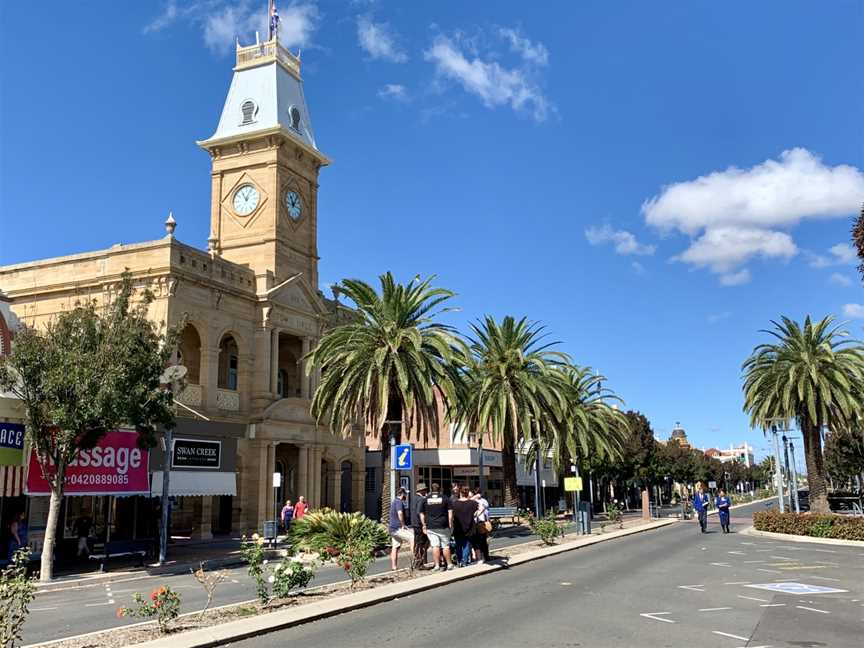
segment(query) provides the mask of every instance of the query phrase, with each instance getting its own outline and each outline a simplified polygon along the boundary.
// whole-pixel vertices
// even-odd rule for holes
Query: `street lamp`
[[[779,508],[781,513],[785,512],[785,500],[783,490],[783,484],[782,469],[780,459],[780,448],[778,434],[777,423],[780,422],[784,424],[783,432],[790,431],[784,428],[787,418],[783,417],[772,417],[765,420],[770,425],[773,438],[774,453],[775,459],[775,477]]]

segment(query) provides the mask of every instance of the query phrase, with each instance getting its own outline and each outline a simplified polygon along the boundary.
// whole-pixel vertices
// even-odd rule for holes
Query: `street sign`
[[[778,583],[752,584],[747,587],[767,590],[785,594],[796,595],[824,594],[848,592],[848,590],[834,588],[816,585],[812,585],[794,582],[780,582]]]
[[[709,488],[713,489],[717,487],[717,482],[712,480],[713,481],[709,481],[708,484]]]
[[[400,444],[395,447],[396,467],[397,470],[413,470],[413,446],[410,444]]]
[[[272,482],[273,488],[280,488],[282,481],[282,472],[274,472],[272,476]]]
[[[582,477],[565,477],[564,482],[565,491],[569,492],[582,491]]]

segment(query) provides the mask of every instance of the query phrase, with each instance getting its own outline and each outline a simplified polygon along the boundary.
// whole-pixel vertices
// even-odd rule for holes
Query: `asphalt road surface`
[[[716,516],[710,516],[710,534],[700,534],[695,523],[684,523],[587,547],[395,601],[233,644],[237,648],[282,647],[286,645],[341,647],[404,646],[418,647],[469,646],[473,648],[548,647],[728,648],[809,647],[860,648],[864,643],[864,552],[861,548],[793,543],[720,532]],[[733,528],[748,525],[753,510],[765,503],[733,511]]]
[[[135,591],[147,594],[160,585],[169,585],[181,594],[183,613],[198,611],[203,608],[207,598],[202,588],[189,573],[166,576],[135,575],[123,580],[92,584],[80,588],[41,593],[31,605],[31,613],[25,626],[23,636],[23,645],[58,639],[139,622],[139,619],[118,619],[115,614],[117,607],[132,605],[132,595]],[[255,597],[254,586],[244,567],[228,568],[228,579],[219,586],[212,605],[216,606],[251,600]],[[492,549],[527,541],[533,536],[523,527],[514,528],[508,527],[500,530],[491,543]],[[319,569],[311,586],[333,583],[347,578],[339,567],[329,565]],[[389,570],[389,558],[379,558],[370,569],[371,574],[381,573]],[[407,566],[407,555],[403,553],[400,557],[400,566]]]

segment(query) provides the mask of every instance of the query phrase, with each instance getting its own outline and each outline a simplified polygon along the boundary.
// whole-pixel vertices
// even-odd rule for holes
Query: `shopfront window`
[[[418,470],[420,481],[425,482],[431,489],[431,484],[435,483],[439,484],[441,488],[441,492],[449,494],[452,487],[453,479],[451,467],[431,466],[419,466]]]

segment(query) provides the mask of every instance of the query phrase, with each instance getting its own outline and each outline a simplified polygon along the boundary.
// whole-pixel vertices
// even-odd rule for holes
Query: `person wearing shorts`
[[[448,570],[452,570],[450,543],[453,525],[453,515],[452,506],[449,498],[441,493],[439,484],[433,483],[431,487],[431,492],[421,503],[419,510],[423,531],[427,536],[433,551],[433,556],[435,564],[433,571],[441,571],[440,562],[442,551],[446,562]]]
[[[391,539],[391,569],[395,571],[397,567],[398,552],[403,543],[407,543],[411,549],[413,557],[413,532],[407,527],[406,523],[405,502],[408,494],[404,488],[399,488],[396,494],[396,498],[392,501],[389,512],[389,531]]]

